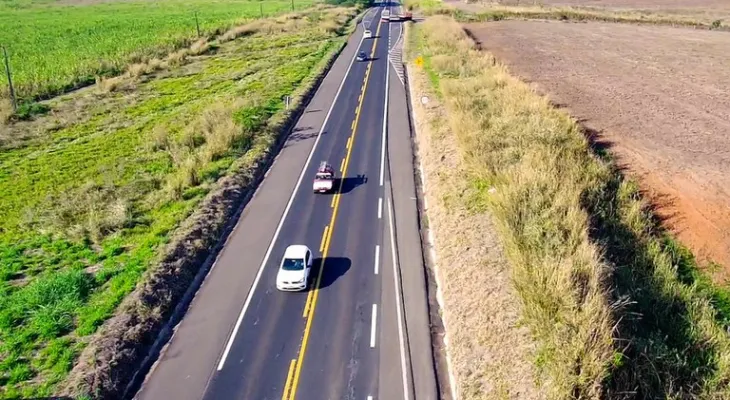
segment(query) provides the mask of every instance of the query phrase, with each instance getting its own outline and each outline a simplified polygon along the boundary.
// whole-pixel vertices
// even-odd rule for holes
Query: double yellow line
[[[298,358],[291,361],[283,393],[282,400],[294,400],[296,392],[312,324],[322,276],[337,215],[343,179],[340,179],[337,191],[333,197],[331,205],[333,211],[329,225],[325,226],[320,245],[321,261],[315,285],[308,294],[302,317],[307,318]],[[372,64],[369,61],[366,71],[354,120],[351,126],[352,132],[347,142],[347,151],[341,165],[342,177],[345,177],[349,163],[362,107],[362,103],[365,96]],[[376,50],[381,24],[379,20],[370,56],[372,60]]]

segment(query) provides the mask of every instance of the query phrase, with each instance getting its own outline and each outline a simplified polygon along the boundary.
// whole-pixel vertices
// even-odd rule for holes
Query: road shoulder
[[[438,399],[438,387],[436,379],[430,324],[428,301],[427,280],[422,247],[415,178],[416,174],[411,127],[406,90],[390,64],[391,72],[389,80],[389,102],[387,136],[387,161],[390,174],[392,203],[395,223],[394,227],[396,239],[397,271],[400,275],[401,289],[403,294],[408,356],[411,368],[414,396],[418,400]]]

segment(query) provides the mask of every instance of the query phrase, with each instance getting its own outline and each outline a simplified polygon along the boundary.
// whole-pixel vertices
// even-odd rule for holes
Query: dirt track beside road
[[[676,28],[599,23],[579,23],[516,21],[502,21],[464,26],[481,42],[482,47],[507,64],[513,73],[535,84],[539,91],[548,95],[556,104],[563,106],[589,130],[596,133],[630,175],[636,178],[659,208],[659,214],[684,244],[688,245],[703,262],[713,260],[725,266],[726,272],[716,274],[716,278],[730,276],[730,95],[730,37],[727,33]]]

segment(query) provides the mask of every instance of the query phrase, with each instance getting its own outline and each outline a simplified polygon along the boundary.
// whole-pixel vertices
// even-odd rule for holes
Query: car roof
[[[308,250],[307,246],[303,245],[291,245],[287,247],[285,251],[284,258],[304,258],[307,250]]]

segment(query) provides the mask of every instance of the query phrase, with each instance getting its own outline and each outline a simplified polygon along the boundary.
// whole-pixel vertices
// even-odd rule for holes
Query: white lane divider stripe
[[[383,197],[379,198],[378,209],[378,219],[381,219],[382,217],[382,198]]]
[[[374,274],[377,275],[378,275],[379,271],[379,266],[380,246],[376,244],[375,253],[374,270]]]
[[[388,65],[386,65],[385,95],[384,105],[383,122],[381,142],[381,156],[380,169],[379,186],[383,187],[384,179],[385,158],[386,146],[387,118],[388,114],[389,85],[389,73],[390,69]],[[390,33],[388,30],[388,36],[390,39]]]
[[[373,348],[375,347],[376,337],[377,311],[377,304],[373,304],[372,310],[371,331],[370,347]]]

